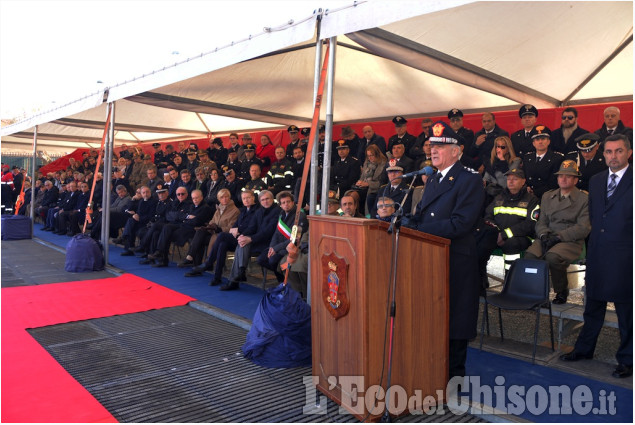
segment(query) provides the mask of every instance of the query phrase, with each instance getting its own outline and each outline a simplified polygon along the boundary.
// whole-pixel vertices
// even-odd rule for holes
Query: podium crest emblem
[[[328,255],[323,255],[321,260],[322,264],[323,277],[322,288],[322,297],[326,307],[336,320],[344,316],[348,313],[350,303],[347,294],[347,289],[348,265],[344,259],[339,257],[333,252]]]

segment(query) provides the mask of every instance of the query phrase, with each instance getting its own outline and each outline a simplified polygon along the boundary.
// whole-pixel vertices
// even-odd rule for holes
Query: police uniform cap
[[[338,144],[336,148],[339,150],[340,149],[345,149],[343,148],[350,149],[350,147],[345,139],[341,139],[336,143]]]
[[[161,146],[160,143],[154,143],[153,142],[152,147],[159,147]]]
[[[255,151],[256,149],[255,145],[251,143],[247,143],[249,144],[245,144],[244,149],[245,152],[251,151]]]
[[[393,158],[389,160],[388,166],[386,169],[386,171],[399,171],[403,172],[403,168],[402,167],[397,165],[397,160]]]
[[[453,108],[453,109],[449,111],[447,115],[448,119],[456,118],[459,117],[463,117],[464,115],[462,111],[456,108]]]
[[[329,190],[328,197],[328,202],[331,203],[335,203],[339,204],[339,200],[338,197],[337,192],[333,190]]]
[[[571,160],[564,160],[561,164],[558,172],[554,173],[556,175],[569,175],[579,177],[580,175],[578,169],[577,163],[575,161]]]
[[[392,121],[395,126],[403,126],[407,124],[407,120],[403,117],[401,116],[397,116],[392,119]]]
[[[309,136],[310,132],[310,128],[308,127],[304,127],[306,128],[302,128],[300,132],[303,136]]]
[[[513,175],[520,178],[525,179],[525,174],[523,170],[523,169],[514,167],[516,168],[509,169],[504,175],[506,176],[511,175]]]
[[[295,132],[295,133],[299,132],[299,128],[297,126],[293,125],[292,125],[290,126],[289,126],[287,130],[289,132],[287,133]]]
[[[528,114],[532,114],[536,116],[537,118],[538,114],[538,111],[536,107],[530,104],[525,104],[520,107],[519,112],[519,116],[521,119],[524,115]]]
[[[598,143],[600,138],[597,134],[591,133],[587,133],[580,136],[575,139],[577,148],[582,151],[586,152],[590,152]]]
[[[532,140],[536,138],[543,137],[551,138],[550,137],[550,131],[546,126],[542,125],[535,126],[536,134],[532,135]]]
[[[206,150],[199,150],[198,153],[199,157],[201,155],[207,156],[208,154]]]
[[[429,139],[431,145],[458,145],[458,136],[454,130],[446,123],[442,121],[437,121],[431,126],[432,135]]]
[[[166,192],[168,191],[168,188],[166,188],[162,185],[157,185],[155,192],[157,193]]]

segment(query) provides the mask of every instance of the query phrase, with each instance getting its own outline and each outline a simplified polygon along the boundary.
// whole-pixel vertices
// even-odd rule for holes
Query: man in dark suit
[[[386,143],[385,139],[381,136],[376,134],[371,126],[369,125],[363,127],[362,131],[364,136],[360,141],[358,150],[356,156],[362,165],[366,158],[366,151],[371,144],[377,145],[381,152],[385,154],[386,152]]]
[[[482,120],[483,128],[476,133],[474,142],[469,149],[467,148],[464,150],[465,154],[477,159],[477,168],[473,168],[478,170],[478,168],[489,160],[494,144],[495,139],[501,136],[510,136],[507,132],[499,127],[496,123],[494,113],[487,112],[482,115]]]
[[[627,135],[618,134],[607,137],[604,143],[604,156],[610,169],[593,176],[590,183],[589,200],[589,213],[592,228],[587,253],[586,284],[586,299],[584,315],[584,325],[578,337],[573,351],[561,356],[561,360],[572,361],[592,358],[598,337],[603,325],[607,302],[614,302],[621,340],[616,355],[618,365],[612,374],[616,379],[632,376],[633,327],[633,172],[628,160],[633,151]]]
[[[478,317],[480,282],[478,268],[476,242],[474,236],[474,230],[482,209],[485,198],[481,176],[466,169],[459,161],[460,149],[458,145],[458,135],[446,124],[439,121],[433,125],[430,140],[432,147],[432,163],[439,171],[427,181],[426,188],[409,225],[421,231],[446,238],[451,240],[449,274],[449,377],[465,376],[465,365],[468,341],[476,336],[476,325]]]
[[[631,144],[633,143],[633,129],[629,127],[626,127],[620,119],[620,109],[614,106],[610,106],[605,109],[603,114],[604,118],[604,122],[601,128],[594,132],[600,137],[600,143],[609,136],[615,134],[623,134],[627,136]]]
[[[590,132],[580,127],[579,127],[577,122],[578,116],[578,111],[572,107],[566,107],[562,113],[562,123],[560,128],[554,130],[551,135],[551,146],[554,151],[559,152],[566,155],[572,152],[576,151],[576,139],[581,136]]]

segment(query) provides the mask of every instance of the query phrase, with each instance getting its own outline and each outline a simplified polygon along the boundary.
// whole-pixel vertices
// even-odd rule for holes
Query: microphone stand
[[[401,222],[400,217],[403,217],[403,207],[407,200],[416,178],[412,179],[405,196],[398,208],[393,214],[389,228],[387,230],[388,234],[393,234],[393,253],[391,263],[391,268],[390,323],[389,341],[388,364],[388,368],[386,392],[385,411],[380,421],[387,423],[391,421],[389,409],[390,392],[392,373],[392,367],[393,341],[396,310],[396,288],[397,266],[399,237]]]

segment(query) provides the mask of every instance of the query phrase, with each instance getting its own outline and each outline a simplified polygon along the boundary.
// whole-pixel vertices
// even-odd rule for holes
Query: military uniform
[[[262,190],[267,190],[268,188],[267,184],[260,178],[257,179],[248,181],[241,190],[242,191],[249,190],[253,191],[257,199],[259,194]]]
[[[160,149],[154,152],[154,163],[159,169],[163,168],[167,168],[168,164],[168,160],[166,156],[163,151]],[[160,147],[160,144],[156,143],[151,146],[155,147]]]
[[[293,166],[290,160],[285,157],[281,160],[273,163],[266,177],[267,186],[272,188],[274,196],[283,190],[292,191],[293,175]]]
[[[244,181],[248,181],[251,179],[249,171],[251,167],[251,165],[256,164],[260,166],[262,171],[263,163],[259,158],[254,156],[251,160],[247,159],[241,162],[240,172],[238,173],[238,177]]]
[[[392,148],[395,143],[400,139],[403,143],[405,147],[405,155],[409,155],[412,147],[416,144],[416,137],[407,132],[400,138],[396,134],[390,137],[388,143],[387,152],[392,153]],[[413,159],[415,158],[410,158]]]
[[[553,286],[558,298],[563,300],[555,303],[561,304],[565,302],[568,294],[568,284],[566,270],[569,264],[579,258],[584,247],[585,239],[591,230],[588,206],[588,194],[574,187],[568,195],[562,198],[560,188],[545,193],[542,198],[540,216],[535,231],[537,238],[527,251],[526,258],[544,258],[549,264]],[[558,173],[571,175],[574,170],[577,174],[577,168],[574,162],[568,160],[563,162]],[[551,246],[547,252],[543,252],[543,243],[550,237],[558,237],[558,242]]]
[[[354,185],[359,179],[361,172],[361,165],[358,160],[349,154],[346,158],[342,159],[340,157],[332,164],[331,173],[331,189],[335,190],[339,190],[340,196],[342,195]],[[343,140],[339,140],[337,148],[338,150],[348,148],[350,152],[349,145]]]
[[[571,152],[566,155],[565,159],[569,159],[576,162],[580,170],[581,176],[576,186],[582,190],[589,191],[589,184],[591,177],[607,169],[604,157],[600,150],[598,150],[595,155],[590,161],[586,161],[582,156],[581,152],[577,151]]]
[[[478,271],[477,253],[474,232],[477,220],[481,213],[485,197],[480,174],[471,172],[459,163],[454,163],[439,182],[440,172],[428,179],[422,199],[418,204],[409,226],[421,231],[446,238],[451,240],[449,256],[449,371],[450,379],[454,376],[465,376],[465,366],[468,340],[476,337],[476,324],[478,320],[480,281]],[[432,144],[458,144],[457,135],[446,123],[439,121],[433,125],[433,135],[430,139]]]
[[[527,177],[527,185],[531,187],[536,197],[541,198],[546,191],[554,189],[558,187],[557,178],[555,174],[558,170],[563,159],[563,155],[559,153],[548,150],[539,162],[535,152],[528,153],[523,158],[523,168]]]
[[[383,197],[387,197],[393,200],[397,204],[401,204],[407,193],[409,193],[409,183],[405,182],[402,180],[398,186],[394,187],[389,184],[384,185],[379,188],[375,198],[376,199]],[[412,197],[410,193],[403,207],[404,214],[410,212],[412,208]],[[375,201],[374,205],[370,206],[369,212],[371,218],[375,218],[377,214],[377,206]],[[398,208],[396,204],[394,208]]]

